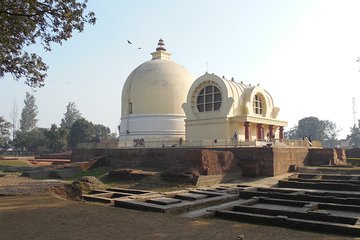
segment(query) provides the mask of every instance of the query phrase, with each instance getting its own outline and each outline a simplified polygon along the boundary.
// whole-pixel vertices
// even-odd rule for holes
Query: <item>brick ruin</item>
[[[199,217],[211,217],[250,223],[271,225],[289,228],[312,230],[355,236],[359,236],[360,232],[359,222],[360,218],[360,188],[359,175],[317,174],[298,173],[279,181],[276,186],[270,187],[251,186],[251,182],[245,184],[226,184],[202,188],[186,189],[168,192],[157,192],[135,189],[111,188],[93,191],[87,195],[83,195],[83,199],[88,202],[97,202],[117,207],[144,211],[148,211],[194,218]]]
[[[328,164],[345,165],[346,161],[345,151],[341,149],[274,148],[265,147],[261,148],[246,147],[226,149],[204,149],[178,148],[156,149],[93,149],[87,150],[79,149],[73,153],[74,160],[82,161],[84,157],[99,157],[99,164],[104,164],[120,167],[152,167],[161,168],[167,180],[176,179],[181,181],[199,179],[214,176],[223,176],[239,173],[243,176],[256,177],[270,177],[286,173],[290,170],[299,170],[284,179],[280,179],[267,186],[251,182],[213,184],[167,192],[158,192],[135,189],[112,188],[95,190],[83,196],[84,201],[102,203],[116,207],[169,214],[187,217],[210,217],[242,222],[261,224],[298,229],[302,229],[355,236],[360,236],[360,170],[340,167],[334,167]],[[303,167],[306,165],[328,165],[320,169]]]
[[[346,164],[346,158],[344,149],[332,149],[328,148],[320,149],[310,149],[302,147],[281,148],[263,147],[216,148],[187,148],[175,147],[173,148],[140,148],[118,149],[76,149],[72,152],[71,159],[72,162],[79,162],[91,159],[100,159],[98,164],[107,165],[122,168],[138,168],[140,167],[160,169],[166,175],[175,177],[185,175],[191,178],[202,176],[215,175],[224,175],[236,173],[249,177],[268,176],[274,176],[286,173],[297,168],[307,165],[342,165]]]

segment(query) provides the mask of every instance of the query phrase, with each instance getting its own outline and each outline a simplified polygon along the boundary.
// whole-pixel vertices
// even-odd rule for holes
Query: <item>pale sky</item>
[[[360,55],[360,1],[356,0],[175,0],[140,0],[124,1],[114,0],[100,1],[90,0],[88,8],[97,14],[97,24],[93,27],[88,25],[82,34],[75,33],[73,38],[61,46],[54,45],[52,52],[45,52],[39,47],[31,48],[42,56],[50,68],[45,87],[38,89],[34,92],[21,81],[15,82],[10,75],[0,80],[0,114],[9,120],[14,103],[17,102],[19,118],[21,113],[26,92],[31,92],[35,95],[38,108],[39,127],[49,127],[53,123],[59,124],[69,102],[75,102],[78,109],[87,120],[108,126],[112,132],[117,132],[117,126],[120,122],[122,86],[130,72],[139,65],[151,59],[150,53],[154,51],[160,38],[164,39],[167,50],[172,53],[172,59],[189,70],[195,79],[204,74],[208,64],[208,72],[250,84],[259,84],[273,96],[275,105],[281,109],[279,117],[289,122],[288,130],[304,117],[315,116],[322,120],[334,121],[340,131],[339,138],[345,138],[353,124],[352,98],[356,98],[356,118],[360,118],[360,74],[359,70],[360,64],[356,60]],[[127,44],[127,40],[133,41],[132,45]]]

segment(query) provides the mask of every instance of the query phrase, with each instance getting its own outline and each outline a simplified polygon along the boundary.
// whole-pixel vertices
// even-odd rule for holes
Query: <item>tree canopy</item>
[[[297,139],[311,136],[312,139],[319,140],[332,140],[336,139],[338,133],[336,128],[336,124],[328,120],[320,120],[316,117],[306,117],[299,120],[297,125],[292,128],[286,133],[288,138],[293,139]]]
[[[358,120],[358,125],[357,127],[354,123],[354,126],[350,128],[350,135],[346,138],[350,139],[350,145],[353,147],[360,147],[360,120]]]
[[[36,154],[43,153],[55,153],[65,151],[67,150],[67,143],[68,131],[67,129],[59,128],[53,123],[50,129],[42,128],[34,128],[31,130],[26,132],[22,131],[16,131],[16,137],[13,141],[13,145],[18,149],[25,151],[29,151]]]
[[[48,67],[43,61],[41,57],[34,53],[28,53],[25,49],[26,47],[40,42],[43,47],[46,51],[50,51],[52,42],[60,44],[72,37],[73,31],[83,32],[85,23],[95,24],[96,20],[94,13],[90,11],[86,13],[87,1],[79,2],[75,0],[19,0],[15,1],[11,0],[1,0],[0,6],[0,79],[7,73],[11,74],[16,81],[25,77],[25,83],[32,87],[43,87]]]
[[[6,119],[4,117],[0,116],[0,148],[2,147],[6,147],[7,144],[10,139],[10,132],[12,125],[10,122],[6,121]]]
[[[15,132],[12,142],[10,139],[10,132],[12,124],[0,116],[0,148],[4,147],[13,146],[18,150],[32,152],[36,154],[47,153],[54,153],[66,151],[77,146],[78,143],[93,143],[102,141],[104,138],[107,141],[117,141],[116,134],[110,134],[110,129],[102,124],[95,124],[81,117],[81,113],[77,110],[75,105],[72,101],[66,106],[67,110],[61,122],[61,126],[58,127],[56,124],[52,124],[50,128],[41,128],[36,126],[38,120],[36,118],[38,112],[35,102],[35,98],[31,93],[26,93],[26,97],[24,101],[25,106],[24,107],[21,114],[20,125],[20,130]]]
[[[76,107],[75,103],[73,102],[69,102],[69,103],[66,107],[66,112],[64,113],[64,117],[65,118],[61,119],[61,123],[60,125],[62,128],[66,128],[70,129],[74,122],[77,120],[81,118],[81,114],[79,110]]]
[[[22,110],[20,122],[20,130],[23,131],[29,131],[36,127],[36,125],[38,121],[38,119],[36,119],[38,113],[34,95],[31,94],[27,92],[26,94],[26,98],[24,100],[24,107]]]
[[[68,129],[63,128],[61,127],[59,128],[55,125],[57,124],[52,124],[50,129],[48,130],[44,133],[47,140],[47,143],[49,151],[55,153],[61,152],[67,150],[68,138]]]
[[[75,122],[72,126],[69,133],[69,147],[76,147],[78,143],[83,143],[100,142],[102,138],[106,138],[108,137],[110,133],[110,129],[100,124],[95,124],[95,125],[91,122],[90,122],[83,118],[76,120]]]

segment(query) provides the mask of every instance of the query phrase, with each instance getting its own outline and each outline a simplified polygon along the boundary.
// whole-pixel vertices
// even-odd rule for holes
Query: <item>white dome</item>
[[[170,60],[162,59],[154,59],[144,63],[135,69],[128,77],[123,87],[122,96],[122,117],[128,116],[130,114],[163,114],[184,114],[183,110],[181,106],[186,100],[187,92],[193,81],[191,74],[182,66]]]
[[[171,54],[164,48],[163,40],[160,40],[156,52],[152,53],[152,60],[145,62],[132,71],[128,77],[123,87],[122,94],[121,111],[120,140],[130,140],[139,137],[153,140],[176,139],[185,137],[185,128],[184,124],[185,114],[182,108],[182,104],[186,102],[187,93],[194,80],[191,74],[182,66],[169,59]]]

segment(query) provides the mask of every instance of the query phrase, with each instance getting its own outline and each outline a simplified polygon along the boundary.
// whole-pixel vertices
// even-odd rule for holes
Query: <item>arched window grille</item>
[[[199,112],[219,111],[218,110],[220,109],[222,101],[222,96],[220,91],[219,88],[213,85],[208,85],[201,89],[197,96],[197,108]]]

